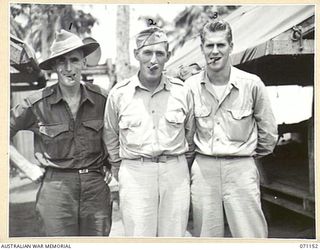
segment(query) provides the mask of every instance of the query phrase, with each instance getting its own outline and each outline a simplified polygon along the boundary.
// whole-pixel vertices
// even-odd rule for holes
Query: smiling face
[[[135,58],[139,61],[140,65],[140,72],[139,76],[143,79],[150,82],[156,82],[160,80],[165,63],[169,60],[171,54],[168,50],[168,44],[164,42],[156,44],[148,45],[134,51]]]
[[[63,55],[58,57],[55,61],[55,66],[54,64],[53,69],[57,72],[59,83],[60,84],[65,87],[72,87],[76,85],[80,84],[81,76],[81,72],[85,65],[85,59],[83,55],[83,51],[75,50]]]
[[[210,32],[206,33],[206,34],[203,41],[201,45],[201,48],[206,60],[208,69],[209,69],[215,72],[219,72],[222,71],[229,63],[230,57],[229,57],[232,51],[233,45],[233,43],[228,41],[227,32],[228,31],[217,31],[213,32]]]

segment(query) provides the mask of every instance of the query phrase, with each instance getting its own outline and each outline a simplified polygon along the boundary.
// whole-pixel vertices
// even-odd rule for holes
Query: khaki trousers
[[[187,162],[184,156],[179,156],[162,163],[158,163],[140,160],[122,160],[119,172],[119,184],[120,208],[126,236],[132,236],[153,237],[157,236],[170,237],[181,237],[185,236],[188,219],[190,196],[190,180]]]
[[[42,230],[45,236],[108,236],[111,228],[111,219],[112,213],[110,199],[110,191],[104,180],[104,176],[100,173],[95,172],[91,172],[80,174],[76,171],[53,169],[48,168],[46,172],[41,186],[38,192],[36,207],[43,226]]]
[[[267,231],[267,225],[261,206],[259,180],[259,174],[253,158],[251,157],[246,157],[231,159],[210,157],[210,156],[197,155],[193,164],[191,172],[191,198],[193,209],[194,235],[204,237],[224,237],[224,221],[223,206],[225,211],[227,221],[233,237],[258,238],[265,238],[268,236]]]

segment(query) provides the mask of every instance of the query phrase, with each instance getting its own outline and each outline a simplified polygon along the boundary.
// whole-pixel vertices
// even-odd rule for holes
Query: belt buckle
[[[81,174],[87,173],[90,171],[87,169],[81,169],[77,171]]]

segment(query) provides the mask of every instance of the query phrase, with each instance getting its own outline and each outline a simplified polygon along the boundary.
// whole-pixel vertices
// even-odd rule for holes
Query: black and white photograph
[[[196,4],[111,4],[58,3],[54,4],[13,2],[9,4],[9,47],[10,73],[8,113],[8,202],[7,235],[8,239],[56,237],[87,237],[93,239],[127,238],[134,239],[154,238],[164,241],[170,238],[203,241],[242,239],[264,240],[282,239],[317,240],[316,219],[315,122],[315,18],[316,6],[312,4],[236,4],[232,5]]]

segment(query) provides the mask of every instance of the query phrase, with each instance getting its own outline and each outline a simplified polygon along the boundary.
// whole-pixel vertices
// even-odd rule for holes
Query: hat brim
[[[75,50],[79,50],[83,51],[84,57],[88,56],[90,54],[96,50],[99,46],[99,43],[95,42],[90,42],[92,43],[83,44],[83,45],[72,48],[70,48],[54,55],[45,60],[40,63],[39,62],[39,67],[44,70],[51,70],[54,63],[54,60],[58,57],[65,54]]]

